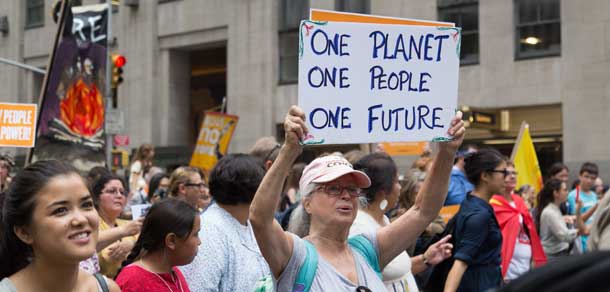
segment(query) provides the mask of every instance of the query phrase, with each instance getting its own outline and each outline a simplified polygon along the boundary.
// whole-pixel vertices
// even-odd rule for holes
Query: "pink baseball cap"
[[[354,170],[352,165],[347,160],[339,156],[331,155],[318,158],[314,160],[309,164],[307,165],[302,174],[299,184],[300,189],[304,190],[306,186],[313,182],[314,183],[324,183],[332,181],[347,174],[352,174],[356,181],[357,187],[362,188],[368,188],[371,184],[369,177],[364,172],[360,171]]]

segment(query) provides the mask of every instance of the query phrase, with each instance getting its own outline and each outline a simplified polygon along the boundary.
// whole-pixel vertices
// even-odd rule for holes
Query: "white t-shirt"
[[[419,291],[414,277],[411,271],[411,260],[406,250],[392,260],[382,271],[383,281],[388,291],[402,291],[415,292]],[[377,231],[381,226],[370,215],[359,209],[355,220],[350,229],[350,237],[356,235],[369,233]],[[390,223],[388,218],[384,216],[385,226]]]
[[[529,237],[525,231],[523,224],[523,217],[519,215],[520,230],[516,240],[513,256],[512,257],[508,269],[504,278],[506,280],[513,280],[526,273],[531,269],[531,261],[532,257],[531,242]],[[511,206],[515,207],[516,206],[514,202],[510,202]]]

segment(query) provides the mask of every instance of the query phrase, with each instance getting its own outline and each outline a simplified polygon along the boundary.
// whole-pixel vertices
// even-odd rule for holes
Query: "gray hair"
[[[311,220],[311,215],[307,213],[303,206],[303,199],[310,196],[315,190],[319,185],[319,184],[311,182],[302,191],[302,198],[300,204],[295,208],[290,217],[289,223],[287,231],[295,234],[301,238],[303,238],[309,235]],[[366,197],[362,196],[359,199],[359,204],[361,208],[365,208],[369,205]]]
[[[309,230],[311,221],[311,216],[306,211],[303,206],[303,200],[311,195],[318,186],[318,184],[313,182],[308,184],[305,188],[301,190],[301,201],[292,213],[289,220],[288,231],[295,234],[301,238],[305,237],[309,234]]]

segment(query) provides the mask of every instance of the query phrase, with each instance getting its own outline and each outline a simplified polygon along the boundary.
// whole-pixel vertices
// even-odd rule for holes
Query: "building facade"
[[[610,128],[604,125],[610,109],[610,0],[571,1],[473,0],[298,1],[294,0],[141,0],[118,3],[113,14],[113,35],[117,38],[112,50],[127,57],[123,82],[118,89],[117,106],[125,115],[124,134],[129,135],[134,146],[147,142],[158,146],[161,153],[187,160],[196,140],[199,125],[206,110],[218,110],[225,99],[227,111],[240,117],[230,148],[230,152],[245,152],[259,136],[282,135],[280,126],[288,106],[297,103],[297,29],[299,20],[307,17],[309,8],[350,11],[398,17],[453,21],[463,28],[462,61],[459,86],[459,103],[473,118],[467,142],[497,147],[509,154],[523,120],[529,121],[543,167],[554,160],[564,160],[574,176],[583,161],[598,162],[603,177],[610,175],[610,149],[605,145],[610,139]],[[7,16],[8,29],[0,31],[0,57],[45,69],[57,26],[49,16],[54,0],[7,0],[0,3],[0,18]],[[32,102],[37,100],[43,78],[40,74],[0,64],[0,102]],[[81,0],[83,6],[106,1]]]

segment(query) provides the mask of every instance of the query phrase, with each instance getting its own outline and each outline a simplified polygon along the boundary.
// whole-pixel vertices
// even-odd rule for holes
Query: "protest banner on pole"
[[[104,126],[105,114],[104,102],[107,44],[107,36],[102,26],[106,18],[106,9],[98,5],[78,7],[73,11],[69,0],[60,3],[57,35],[51,51],[47,73],[44,80],[39,101],[40,112],[37,121],[35,146],[28,154],[27,163],[49,159],[59,159],[71,163],[82,171],[86,171],[95,166],[103,166],[106,162],[105,147],[106,147]]]
[[[444,141],[450,138],[445,134],[457,107],[457,88],[459,68],[460,28],[440,27],[307,21],[303,21],[300,26],[299,53],[299,105],[305,112],[310,134],[304,141],[305,144],[327,144],[426,141]]]
[[[35,129],[37,108],[37,104],[0,103],[0,147],[34,147],[36,133]]]
[[[196,146],[190,162],[190,166],[198,167],[206,171],[210,170],[215,166],[216,162],[226,155],[233,133],[238,121],[238,116],[215,112],[206,112],[199,133]]]

